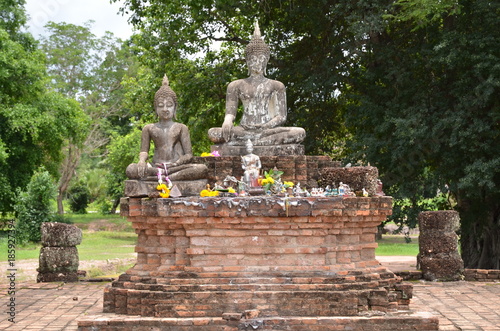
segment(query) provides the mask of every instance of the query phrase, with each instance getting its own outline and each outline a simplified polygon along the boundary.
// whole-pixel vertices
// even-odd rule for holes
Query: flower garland
[[[201,191],[200,194],[201,197],[214,197],[219,196],[219,191],[214,191],[207,189],[205,189]]]
[[[156,188],[159,192],[160,197],[163,198],[169,198],[170,194],[170,191],[172,187],[173,186],[171,181],[168,176],[168,173],[166,163],[162,163],[165,171],[165,180],[168,184],[163,183],[162,176],[162,170],[159,166],[158,169],[157,175],[158,179],[158,184]]]

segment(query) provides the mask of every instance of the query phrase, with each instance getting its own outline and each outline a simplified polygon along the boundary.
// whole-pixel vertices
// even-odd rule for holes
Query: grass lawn
[[[80,215],[70,214],[65,216],[75,225],[82,229],[83,234],[82,243],[77,246],[79,254],[80,261],[91,260],[102,260],[122,258],[129,258],[134,251],[137,236],[126,219],[117,215],[102,215],[94,213]],[[16,246],[16,260],[33,259],[38,259],[41,245],[31,243],[24,246]],[[8,242],[6,234],[0,237],[0,261],[7,261]]]
[[[118,258],[124,258],[131,257],[131,252],[133,254],[137,236],[134,232],[118,232],[104,231],[92,232],[84,231],[83,236],[82,243],[77,246],[80,260],[104,260]],[[28,245],[16,248],[16,260],[31,259],[38,259],[41,244],[28,244]],[[7,238],[3,236],[0,240],[0,261],[7,261]]]
[[[383,235],[381,240],[377,240],[378,246],[376,249],[376,256],[416,256],[419,252],[418,238],[416,236],[411,238],[412,239],[410,243],[406,243],[404,236],[400,235]]]

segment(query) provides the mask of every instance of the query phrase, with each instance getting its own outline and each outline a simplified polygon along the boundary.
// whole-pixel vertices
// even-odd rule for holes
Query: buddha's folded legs
[[[292,144],[301,143],[304,139],[306,134],[304,129],[299,127],[278,127],[265,130],[246,130],[240,126],[235,126],[231,132],[231,138],[228,144],[233,145],[244,145],[249,138],[254,146],[266,146],[271,145]],[[215,143],[222,143],[226,142],[222,136],[222,128],[218,127],[216,128],[212,128],[208,131],[208,135],[211,141]]]
[[[167,167],[168,176],[170,180],[175,181],[194,180],[201,179],[205,179],[207,175],[208,171],[206,165],[202,164],[184,164],[180,165],[171,167]],[[126,172],[128,178],[134,179],[153,180],[157,180],[158,168],[164,177],[166,171],[162,168],[154,167],[150,164],[148,164],[147,172],[147,176],[143,178],[138,177],[138,173],[137,164],[133,163],[128,166]]]

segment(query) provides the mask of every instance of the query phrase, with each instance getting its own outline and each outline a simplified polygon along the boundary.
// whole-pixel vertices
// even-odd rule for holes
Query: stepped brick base
[[[79,321],[78,331],[93,331],[97,330],[106,331],[110,330],[125,331],[148,331],[152,330],[175,331],[229,331],[254,330],[322,331],[345,330],[369,330],[373,331],[404,330],[438,330],[438,318],[427,313],[410,313],[378,316],[336,317],[282,317],[234,320],[219,318],[158,318],[130,316],[123,317],[119,315],[107,314],[84,319]]]

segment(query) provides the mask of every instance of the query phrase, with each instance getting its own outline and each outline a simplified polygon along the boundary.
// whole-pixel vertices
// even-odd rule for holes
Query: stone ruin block
[[[435,232],[431,232],[427,231],[420,234],[419,239],[419,248],[420,252],[424,252],[424,255],[445,253],[448,254],[458,252],[458,235],[454,232],[440,232],[442,231]]]
[[[43,273],[50,272],[48,273],[69,272],[78,272],[79,260],[78,252],[76,247],[42,247],[40,251],[39,261],[39,265],[38,272]]]
[[[61,223],[52,223],[48,222],[42,224],[41,230],[42,234],[42,247],[40,251],[37,282],[54,282],[59,281],[70,282],[74,282],[78,281],[78,276],[79,258],[76,246],[80,244],[82,240],[82,233],[80,229],[73,225]]]
[[[418,219],[419,227],[429,231],[426,232],[436,231],[451,232],[456,232],[459,228],[460,222],[460,218],[458,212],[450,210],[446,210],[442,211],[436,211],[424,212],[420,213]]]
[[[430,211],[420,213],[418,218],[420,234],[419,239],[419,254],[417,258],[424,279],[429,280],[442,280],[446,281],[455,280],[459,280],[463,278],[464,266],[463,261],[458,252],[458,237],[455,232],[459,226],[459,216],[457,211]]]
[[[328,167],[319,170],[318,185],[322,187],[329,185],[333,187],[338,187],[339,182],[349,185],[352,191],[361,191],[364,187],[371,197],[377,195],[378,169],[375,167],[351,167],[347,168],[343,167]]]
[[[82,231],[77,227],[73,225],[61,223],[50,222],[42,223],[41,230],[41,239],[43,247],[74,247],[81,244],[82,238]]]

